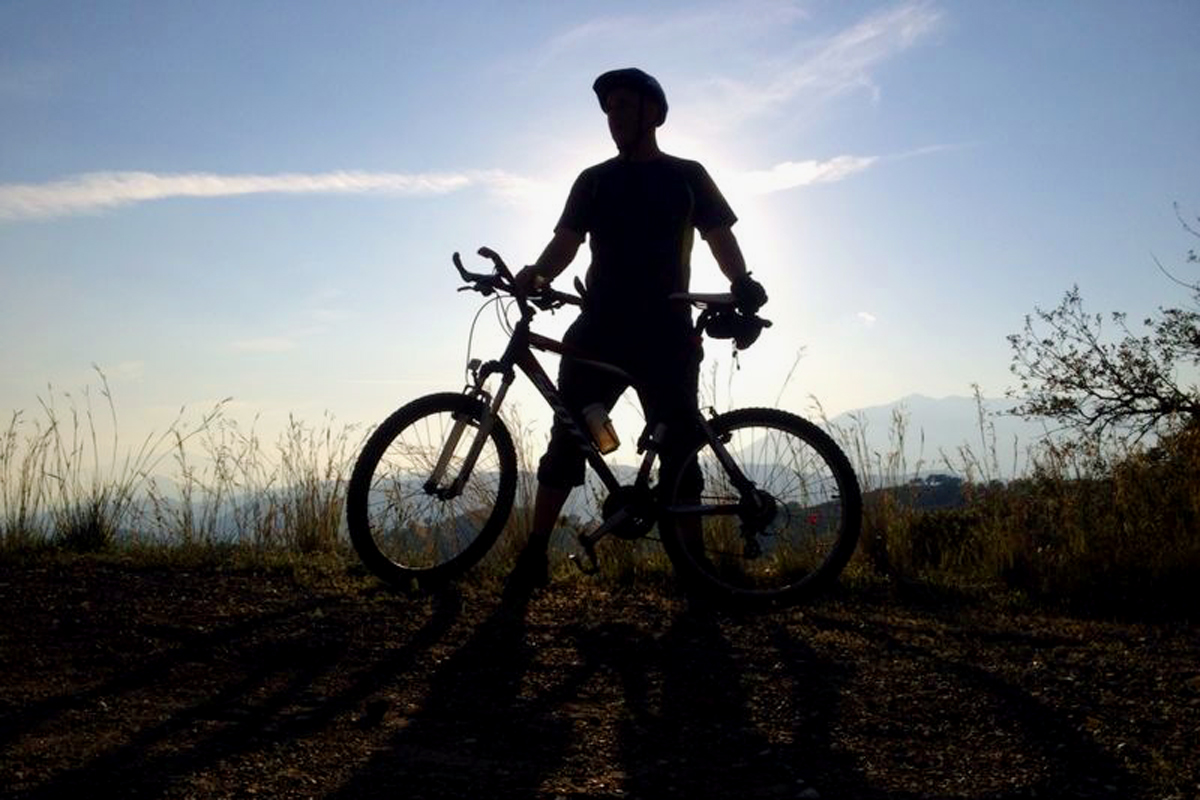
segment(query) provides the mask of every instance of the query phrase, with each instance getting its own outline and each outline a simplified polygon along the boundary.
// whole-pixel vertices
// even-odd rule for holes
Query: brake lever
[[[488,296],[494,293],[494,288],[487,285],[481,285],[477,283],[471,285],[458,287],[457,292],[470,291],[476,291],[486,296]]]

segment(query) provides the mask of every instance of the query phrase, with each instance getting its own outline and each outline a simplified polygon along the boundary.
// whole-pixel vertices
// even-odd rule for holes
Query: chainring
[[[610,493],[604,502],[601,511],[604,520],[608,520],[623,510],[629,512],[629,517],[610,531],[611,534],[626,540],[634,540],[644,537],[653,527],[656,521],[654,510],[655,506],[652,489],[632,486],[620,486]]]

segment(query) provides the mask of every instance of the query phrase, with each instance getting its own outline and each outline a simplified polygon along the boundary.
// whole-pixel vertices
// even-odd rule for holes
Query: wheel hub
[[[767,492],[760,490],[755,490],[754,495],[757,502],[757,507],[750,507],[741,514],[744,529],[761,536],[775,518],[778,510],[778,503],[774,496]]]

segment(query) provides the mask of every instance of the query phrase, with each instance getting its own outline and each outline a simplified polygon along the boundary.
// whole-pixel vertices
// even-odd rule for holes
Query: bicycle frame
[[[618,375],[633,383],[633,378],[616,366],[589,358],[563,343],[529,330],[533,313],[526,313],[516,325],[503,355],[497,360],[474,366],[472,383],[465,391],[483,402],[487,410],[476,434],[476,444],[468,454],[458,480],[462,481],[467,476],[511,385],[515,379],[515,367],[525,375],[554,412],[555,418],[562,423],[600,480],[610,492],[621,485],[593,442],[580,417],[566,406],[556,386],[534,354],[533,349],[556,353],[565,358],[572,358]],[[639,470],[639,481],[645,473],[646,480],[657,448],[646,447],[647,456]],[[494,374],[501,375],[501,383],[494,395],[488,392],[484,384]],[[639,449],[649,440],[643,436],[639,443]],[[448,441],[447,450],[458,443]]]
[[[591,470],[601,501],[597,520],[575,538],[580,551],[570,557],[585,572],[597,572],[596,544],[609,534],[630,542],[658,531],[667,556],[694,587],[746,608],[772,608],[801,599],[833,579],[851,558],[861,530],[861,494],[851,465],[832,437],[810,422],[780,409],[752,407],[720,413],[692,402],[682,418],[652,416],[635,443],[641,464],[634,479],[604,459],[612,441],[599,434],[586,402],[603,396],[610,403],[618,386],[639,387],[638,370],[625,367],[621,358],[596,357],[606,348],[584,349],[569,335],[561,342],[530,330],[535,313],[584,303],[587,291],[576,279],[576,296],[537,283],[538,269],[529,268],[514,277],[495,252],[481,247],[479,254],[495,262],[491,274],[468,273],[456,252],[453,259],[467,290],[494,297],[511,313],[510,299],[521,312],[504,323],[507,339],[497,360],[470,359],[461,393],[438,392],[411,401],[392,413],[369,437],[356,462],[346,494],[349,536],[367,568],[397,586],[437,586],[478,562],[508,528],[521,474],[513,439],[500,411],[519,372],[525,374],[554,414],[555,438]],[[733,294],[707,295],[680,293],[668,297],[701,309],[692,326],[696,335],[730,340],[744,350],[770,322],[741,307]],[[541,350],[614,377],[609,391],[601,387],[595,398],[564,396],[539,361]],[[413,485],[424,472],[424,493]]]
[[[424,490],[448,499],[457,495],[467,481],[515,377],[516,368],[522,371],[550,406],[610,495],[623,487],[601,455],[578,414],[567,407],[556,387],[532,351],[552,352],[613,373],[635,386],[633,377],[615,365],[593,359],[561,342],[531,331],[530,325],[535,313],[526,294],[512,293],[522,314],[500,359],[483,363],[473,359],[468,365],[473,380],[463,391],[482,403],[484,410],[475,437],[455,480],[444,490],[437,486],[458,445],[468,419],[457,419]],[[698,410],[694,422],[702,431],[740,497],[738,503],[710,507],[699,503],[668,507],[655,504],[654,515],[696,515],[736,513],[747,521],[764,507],[753,482],[747,478]],[[478,275],[465,271],[457,252],[452,259],[463,280],[487,294],[500,290],[511,291],[514,277],[497,254],[486,247],[478,251],[496,264],[494,276]],[[638,498],[649,486],[650,474],[667,426],[660,422],[640,436],[636,445],[643,458],[632,486]],[[605,519],[597,529],[578,538],[591,562],[591,570],[580,565],[585,572],[597,569],[595,543],[635,516],[631,502]],[[723,302],[718,295],[681,295],[677,299],[708,303]],[[501,384],[494,394],[487,392],[486,381],[495,374],[501,375]],[[580,299],[557,293],[558,304],[580,304]]]
[[[570,435],[609,494],[623,487],[599,451],[578,414],[567,407],[556,386],[534,354],[534,350],[553,353],[614,373],[634,385],[633,377],[615,365],[593,359],[562,342],[534,332],[530,328],[534,313],[526,306],[500,359],[483,363],[476,360],[469,364],[473,379],[464,391],[482,403],[485,411],[458,476],[445,493],[445,497],[457,494],[470,476],[471,471],[519,369],[531,382]],[[755,514],[762,507],[753,482],[747,478],[712,430],[703,414],[697,412],[695,422],[704,434],[725,471],[741,496],[738,504],[712,505],[695,504],[655,507],[656,514],[680,515]],[[593,573],[598,567],[595,546],[599,541],[632,518],[636,512],[625,506],[609,516],[595,529],[578,537],[590,563],[587,567],[571,555],[582,572]],[[651,472],[666,431],[666,425],[660,422],[644,431],[638,440],[638,451],[643,457],[632,486],[635,490],[648,489]],[[459,420],[452,429],[428,486],[436,486],[460,439],[467,420]],[[487,380],[498,373],[502,381],[494,394],[485,389]]]

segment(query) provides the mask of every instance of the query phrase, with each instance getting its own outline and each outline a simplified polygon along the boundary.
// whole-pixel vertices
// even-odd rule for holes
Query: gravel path
[[[1190,625],[1112,623],[1006,612],[973,604],[922,604],[854,593],[791,612],[741,619],[692,612],[670,592],[647,585],[617,590],[584,580],[555,585],[533,598],[502,601],[497,586],[473,585],[434,599],[398,597],[346,575],[295,578],[291,571],[136,567],[108,558],[0,564],[0,797],[96,796],[100,786],[121,797],[690,798],[1200,798],[1200,632]]]

